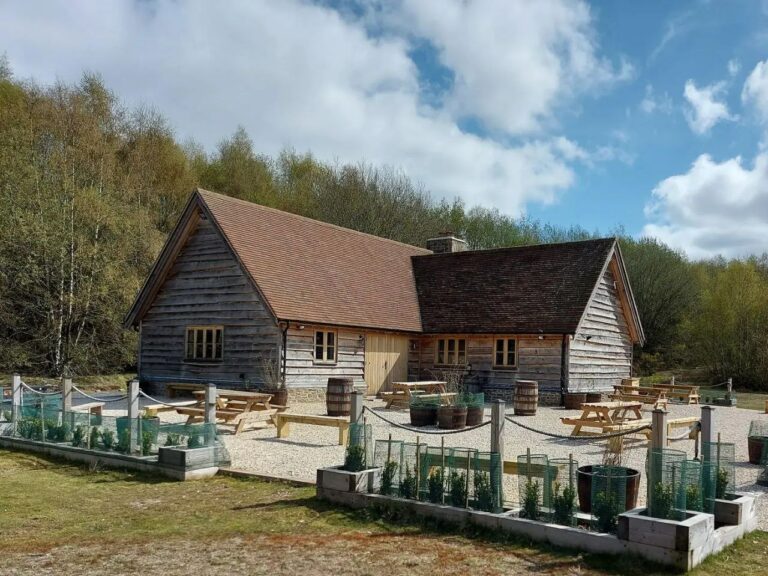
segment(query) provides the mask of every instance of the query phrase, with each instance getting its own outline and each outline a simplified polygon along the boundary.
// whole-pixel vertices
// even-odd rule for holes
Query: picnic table
[[[234,434],[240,434],[247,424],[260,424],[254,427],[264,427],[273,422],[272,416],[280,411],[285,411],[288,407],[269,404],[273,395],[265,393],[235,390],[218,389],[216,400],[216,418],[223,425],[234,426]],[[175,408],[177,413],[188,416],[187,423],[203,422],[205,411],[205,390],[196,390],[192,392],[196,399],[195,406]]]
[[[664,390],[667,397],[671,398],[675,398],[687,404],[699,404],[700,397],[699,392],[700,387],[693,385],[663,384],[656,383],[651,386],[656,389]]]
[[[621,425],[639,423],[643,419],[641,411],[643,404],[639,401],[611,401],[609,402],[583,403],[581,407],[583,414],[578,418],[561,417],[561,421],[565,424],[574,426],[571,436],[588,435],[589,433],[582,433],[582,428],[595,428],[603,432],[613,429]]]
[[[664,389],[656,388],[619,385],[613,385],[614,392],[608,396],[612,400],[636,402],[638,401],[643,403],[652,405],[656,408],[666,408],[668,402],[666,396],[666,392]]]
[[[382,393],[382,397],[386,402],[385,408],[390,409],[394,404],[398,407],[409,407],[411,399],[415,393],[434,394],[446,394],[446,381],[416,381],[412,382],[392,382],[392,391]]]

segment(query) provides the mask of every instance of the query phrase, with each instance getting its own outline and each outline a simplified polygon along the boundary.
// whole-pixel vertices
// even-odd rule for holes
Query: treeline
[[[239,129],[210,155],[193,143],[180,143],[161,114],[149,108],[126,109],[96,75],[86,75],[75,85],[42,86],[14,79],[6,63],[0,60],[0,277],[0,370],[53,374],[80,374],[130,369],[136,358],[136,335],[121,328],[123,318],[193,187],[197,186],[351,228],[417,245],[445,230],[464,237],[472,249],[583,239],[599,235],[576,226],[567,229],[506,216],[495,210],[465,206],[460,200],[438,201],[396,169],[365,164],[333,164],[287,150],[275,157],[257,154],[245,130]],[[638,371],[687,366],[705,366],[714,379],[733,376],[740,385],[764,386],[768,358],[768,263],[765,256],[744,261],[694,263],[654,239],[634,240],[618,232],[649,342],[636,359]]]

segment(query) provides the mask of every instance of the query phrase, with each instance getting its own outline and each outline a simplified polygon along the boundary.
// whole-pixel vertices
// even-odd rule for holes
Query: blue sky
[[[149,104],[165,114],[181,139],[194,139],[210,151],[241,124],[252,137],[256,151],[274,155],[287,146],[328,160],[393,166],[420,183],[437,198],[461,197],[468,206],[480,205],[565,226],[576,224],[607,233],[622,225],[632,235],[653,235],[695,258],[768,252],[768,2],[739,0],[652,1],[516,0],[233,0],[226,3],[134,1],[0,0],[0,52],[5,52],[16,76],[47,84],[59,79],[74,83],[85,70],[99,72],[128,105]]]

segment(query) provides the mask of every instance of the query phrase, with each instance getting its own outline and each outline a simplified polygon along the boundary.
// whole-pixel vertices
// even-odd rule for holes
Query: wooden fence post
[[[701,435],[700,435],[702,450],[702,461],[706,462],[710,460],[710,451],[704,449],[705,443],[713,443],[715,436],[715,408],[712,406],[706,405],[701,407]]]
[[[660,409],[655,409],[652,413],[652,423],[651,446],[652,450],[667,448],[667,411]]]
[[[498,399],[492,404],[491,421],[491,442],[490,446],[491,452],[499,452],[501,464],[503,467],[504,455],[504,443],[505,413],[505,404],[504,400]]]
[[[207,383],[205,389],[205,409],[204,420],[206,424],[205,439],[205,445],[209,446],[213,445],[216,434],[216,422],[217,418],[216,414],[217,404],[217,389],[216,385],[212,383]]]
[[[351,395],[351,401],[350,424],[359,424],[362,417],[363,407],[363,392],[358,390],[354,390]]]
[[[73,383],[71,378],[64,378],[62,384],[62,409],[64,413],[69,413],[72,409],[72,387]]]
[[[14,373],[12,379],[12,420],[14,423],[14,432],[15,430],[16,424],[19,418],[19,410],[22,403],[22,398],[21,377],[19,373]]]
[[[130,438],[129,441],[129,454],[135,454],[139,446],[138,432],[139,433],[138,425],[139,411],[139,381],[133,378],[128,385],[128,411]],[[122,439],[118,438],[118,442]]]

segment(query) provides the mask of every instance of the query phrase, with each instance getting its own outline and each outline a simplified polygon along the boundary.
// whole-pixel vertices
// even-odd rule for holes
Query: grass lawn
[[[205,481],[177,483],[138,474],[90,470],[21,453],[0,451],[0,564],[3,574],[190,574],[199,575],[224,573],[330,575],[351,574],[474,575],[499,574],[646,575],[662,573],[658,568],[633,558],[604,557],[556,550],[517,540],[484,540],[476,534],[450,532],[434,527],[384,521],[359,512],[335,508],[314,499],[314,488],[299,488],[277,483],[221,477]],[[768,533],[756,533],[694,572],[699,576],[730,573],[737,565],[741,576],[763,573]]]

